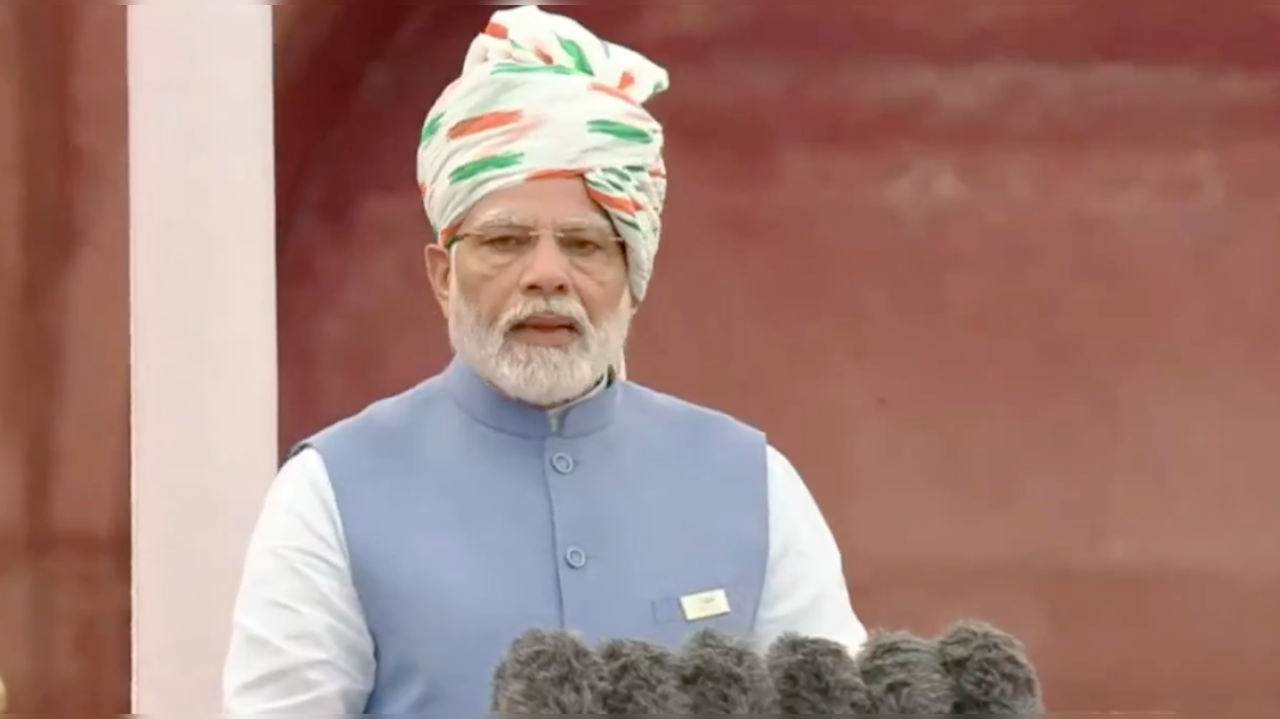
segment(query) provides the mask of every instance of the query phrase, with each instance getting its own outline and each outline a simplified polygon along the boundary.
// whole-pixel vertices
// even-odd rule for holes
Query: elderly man
[[[426,272],[446,317],[456,357],[443,373],[323,431],[301,444],[280,470],[251,541],[225,673],[226,710],[231,713],[481,713],[488,710],[492,673],[511,640],[531,627],[572,627],[591,642],[616,636],[676,645],[704,626],[746,637],[762,648],[786,630],[827,637],[855,648],[866,636],[851,607],[834,538],[799,475],[762,433],[727,416],[627,382],[622,373],[623,350],[632,316],[646,293],[658,244],[665,186],[662,128],[641,104],[666,88],[666,72],[632,50],[602,41],[568,18],[527,6],[499,11],[469,49],[462,76],[446,89],[427,117],[417,157],[422,196],[437,235],[426,249]]]

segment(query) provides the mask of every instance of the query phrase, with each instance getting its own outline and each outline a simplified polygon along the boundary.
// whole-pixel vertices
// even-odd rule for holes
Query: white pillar
[[[231,611],[249,533],[277,464],[272,25],[270,5],[222,0],[137,0],[128,7],[128,44],[131,255],[134,712],[175,716],[221,714],[220,675],[229,633]]]

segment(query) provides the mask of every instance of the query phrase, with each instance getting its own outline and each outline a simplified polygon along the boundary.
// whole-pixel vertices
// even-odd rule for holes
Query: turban
[[[495,12],[484,32],[472,42],[460,77],[447,87],[427,114],[418,151],[417,173],[425,209],[438,241],[450,247],[467,212],[482,196],[537,178],[582,177],[591,198],[607,213],[628,254],[630,289],[638,301],[644,297],[659,242],[666,187],[662,127],[642,105],[668,87],[668,72],[633,50],[602,40],[572,19],[528,5]]]

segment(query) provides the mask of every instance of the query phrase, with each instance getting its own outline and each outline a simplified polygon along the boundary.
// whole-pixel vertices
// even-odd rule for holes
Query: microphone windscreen
[[[946,671],[939,652],[933,643],[905,632],[890,632],[876,631],[869,636],[856,658],[875,713],[880,714],[947,714],[952,712],[956,696],[951,677]]]
[[[604,686],[602,668],[598,657],[574,635],[566,631],[531,630],[513,641],[494,674],[492,711],[501,714],[598,714],[603,712],[600,702]]]
[[[865,715],[875,713],[857,663],[842,644],[822,638],[803,637],[794,633],[787,633],[777,639],[769,649],[766,659],[775,694],[776,714],[844,714]]]
[[[936,643],[946,668],[953,680],[957,695],[956,714],[1044,714],[1040,682],[1021,642],[1011,635],[983,622],[965,621],[955,625],[940,637]]]
[[[680,657],[681,685],[690,702],[689,711],[694,714],[764,714],[769,712],[774,704],[771,684],[764,659],[744,642],[705,628],[692,635],[684,647]]]
[[[605,686],[602,698],[602,712],[606,714],[688,714],[688,699],[682,690],[677,656],[663,647],[639,640],[614,639],[604,642],[597,651],[602,666]]]

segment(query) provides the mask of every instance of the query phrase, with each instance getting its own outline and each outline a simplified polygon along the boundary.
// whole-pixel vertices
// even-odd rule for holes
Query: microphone
[[[662,647],[645,641],[622,639],[605,641],[596,651],[602,666],[605,685],[601,701],[602,713],[631,715],[648,714],[689,714],[689,701],[682,690],[677,656]]]
[[[603,667],[597,656],[572,633],[560,630],[550,631],[536,629],[528,631],[513,642],[494,674],[492,711],[499,714],[604,714],[601,701],[604,691]]]
[[[869,715],[875,713],[868,690],[856,662],[843,645],[827,639],[803,637],[795,633],[787,633],[778,638],[768,650],[766,661],[776,696],[776,707],[770,714],[842,714]]]
[[[946,670],[940,653],[933,643],[906,632],[876,631],[869,636],[856,658],[875,714],[951,714],[956,701],[956,694],[951,675]]]
[[[703,629],[692,635],[684,647],[679,659],[681,685],[689,700],[689,712],[695,714],[768,714],[774,704],[772,686],[764,659],[745,642],[724,635],[710,629]]]
[[[975,621],[963,621],[956,624],[936,641],[945,668],[953,680],[957,695],[956,705],[951,714],[1041,714],[1045,713],[1039,679],[1019,640],[987,623]]]

